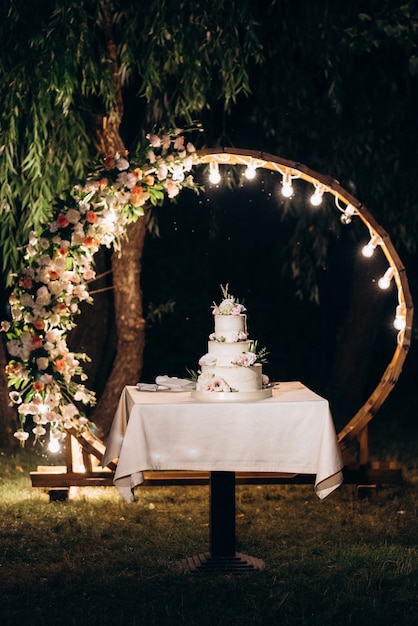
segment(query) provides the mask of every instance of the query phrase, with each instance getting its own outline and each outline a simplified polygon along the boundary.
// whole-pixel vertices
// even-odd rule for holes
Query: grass
[[[394,458],[392,442],[397,440],[404,478],[403,484],[382,487],[368,499],[359,499],[355,486],[344,485],[322,502],[314,495],[312,486],[237,486],[237,550],[265,560],[265,570],[237,576],[178,574],[177,561],[208,549],[208,489],[204,487],[173,487],[137,489],[137,502],[127,505],[112,488],[85,489],[66,502],[50,502],[46,491],[31,488],[28,471],[46,462],[38,450],[0,453],[0,612],[2,625],[83,625],[162,626],[167,625],[232,626],[240,624],[280,625],[349,625],[408,626],[417,623],[418,607],[418,473],[415,449],[416,426],[393,434],[393,422],[389,419],[380,426],[379,448],[372,452],[377,459]],[[390,446],[384,450],[385,432]]]

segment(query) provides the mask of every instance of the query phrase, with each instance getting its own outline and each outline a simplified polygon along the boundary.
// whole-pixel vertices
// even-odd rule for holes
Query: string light
[[[293,194],[292,177],[290,173],[286,171],[283,175],[282,182],[282,195],[287,198],[290,198]]]
[[[375,249],[381,242],[379,236],[375,233],[371,238],[369,242],[362,248],[362,255],[365,257],[369,258],[373,256]]]
[[[256,166],[253,160],[251,159],[247,165],[246,169],[244,173],[245,177],[249,180],[253,180],[256,176]]]
[[[315,190],[310,199],[311,204],[314,206],[320,206],[322,202],[322,200],[323,194],[325,190],[323,186],[321,185],[317,185],[316,187],[315,185]]]
[[[384,275],[378,280],[378,286],[383,290],[385,290],[389,288],[393,277],[395,272],[395,270],[393,267],[389,267],[386,271]]]
[[[220,182],[221,178],[219,170],[219,166],[217,162],[212,160],[209,164],[209,181],[213,184],[217,184]]]
[[[406,306],[404,302],[399,304],[396,308],[396,316],[393,325],[395,329],[400,331],[405,329],[406,325]]]
[[[59,452],[61,448],[60,439],[59,437],[50,433],[50,437],[48,445],[48,449],[51,453],[55,453]]]

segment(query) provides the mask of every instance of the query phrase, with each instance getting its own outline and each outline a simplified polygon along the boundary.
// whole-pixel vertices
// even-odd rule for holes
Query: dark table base
[[[179,563],[180,570],[184,573],[190,572],[195,573],[242,573],[264,569],[264,562],[260,559],[236,552],[235,543],[235,472],[228,472],[216,471],[211,473],[210,484],[210,552],[186,558]]]
[[[189,557],[179,562],[179,568],[181,573],[204,574],[238,574],[251,572],[257,570],[262,570],[265,566],[264,562],[260,559],[236,552],[235,556],[225,557],[213,557],[209,552]]]

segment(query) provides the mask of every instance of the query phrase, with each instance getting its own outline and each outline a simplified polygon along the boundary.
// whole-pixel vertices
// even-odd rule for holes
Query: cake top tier
[[[246,310],[243,304],[238,301],[233,295],[229,294],[229,283],[225,286],[221,286],[223,298],[219,305],[214,302],[212,307],[213,311],[213,315],[239,315],[243,314]]]

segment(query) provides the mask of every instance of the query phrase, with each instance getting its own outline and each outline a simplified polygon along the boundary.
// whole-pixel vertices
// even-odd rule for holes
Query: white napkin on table
[[[155,380],[158,385],[166,387],[170,389],[179,390],[190,390],[195,388],[195,383],[189,380],[176,377],[172,377],[160,375],[161,376],[157,376]]]
[[[154,383],[143,383],[139,382],[136,386],[140,391],[150,391],[154,392],[158,390],[158,385]]]

